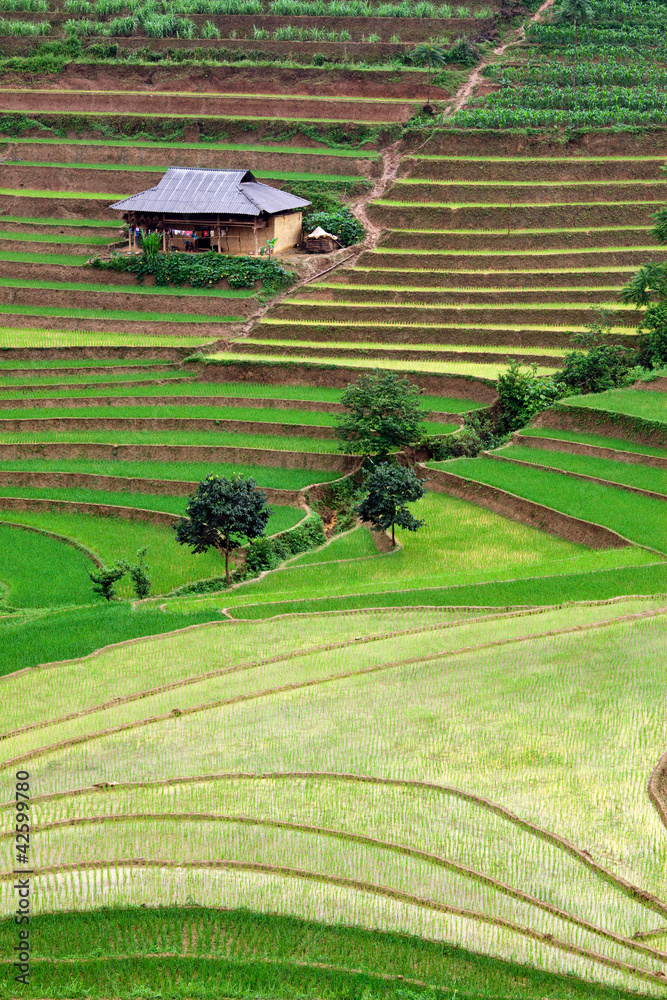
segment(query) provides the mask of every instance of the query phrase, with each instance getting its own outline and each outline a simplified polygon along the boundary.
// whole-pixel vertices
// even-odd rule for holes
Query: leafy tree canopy
[[[420,423],[429,413],[422,408],[419,387],[410,382],[407,377],[400,377],[392,372],[376,372],[362,375],[357,381],[347,386],[342,395],[341,402],[348,412],[338,418],[337,431],[342,450],[354,454],[386,456],[390,451],[404,447],[419,440],[425,429]]]
[[[561,0],[554,8],[555,19],[562,22],[576,22],[580,24],[586,23],[593,19],[593,7],[590,0]]]
[[[415,518],[405,504],[421,499],[426,491],[413,470],[389,463],[384,463],[374,469],[364,485],[368,493],[355,509],[361,519],[370,522],[374,531],[378,532],[392,529],[392,546],[395,546],[395,525],[410,531],[416,531],[427,522]]]
[[[229,561],[230,547],[264,535],[271,511],[267,504],[266,495],[258,489],[255,480],[238,474],[228,478],[211,474],[200,482],[194,495],[189,499],[185,516],[174,526],[178,543],[190,545],[194,553],[204,552],[213,547],[224,553],[226,580],[230,584]]]
[[[127,571],[127,567],[125,563],[121,562],[112,567],[104,565],[88,573],[93,585],[93,592],[103,597],[108,601],[111,601],[115,595],[115,584],[122,579]]]

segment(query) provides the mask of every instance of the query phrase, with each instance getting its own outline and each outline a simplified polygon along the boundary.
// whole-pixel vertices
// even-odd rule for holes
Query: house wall
[[[263,244],[267,236],[268,228],[260,230],[255,234],[251,227],[238,227],[230,226],[227,234],[222,237],[221,244],[222,252],[234,255],[254,254]],[[214,237],[211,241],[215,247],[216,241]]]
[[[302,241],[302,212],[297,212],[288,214],[275,216],[269,221],[269,235],[265,238],[270,239],[277,238],[277,242],[274,249],[275,254],[285,250],[290,249]]]

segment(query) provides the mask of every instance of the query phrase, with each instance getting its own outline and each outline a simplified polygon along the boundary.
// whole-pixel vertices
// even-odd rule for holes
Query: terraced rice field
[[[651,234],[652,215],[667,202],[664,128],[664,3],[617,6],[594,0],[596,24],[579,27],[576,57],[569,24],[523,23],[539,6],[330,0],[5,0],[0,23],[0,739],[1,955],[12,955],[17,943],[15,870],[31,866],[30,975],[7,998],[119,1000],[292,1000],[455,1000],[619,1000],[664,995],[667,945],[664,863],[667,816],[663,659],[667,582],[667,429],[665,380],[561,400],[480,456],[433,460],[499,419],[497,380],[513,359],[537,376],[557,376],[574,341],[603,310],[613,344],[635,346],[638,315],[618,294],[646,260],[667,261]],[[86,266],[128,239],[110,202],[156,185],[170,166],[240,169],[326,209],[349,205],[367,229],[365,241],[322,258],[293,251],[280,258],[295,280],[287,290],[136,283],[132,274]],[[342,453],[335,433],[345,386],[375,370],[405,375],[422,390],[424,437],[402,456],[427,480],[425,497],[409,505],[423,527],[398,531],[396,549],[351,510],[362,457]],[[192,554],[172,531],[197,483],[210,473],[252,475],[272,508],[266,534],[288,538],[253,550],[232,552],[233,584],[227,588],[219,552]],[[127,575],[109,603],[91,590],[94,565],[135,562],[144,548],[151,594],[139,601]],[[15,783],[30,782],[30,852],[17,856]],[[410,52],[425,40],[443,46],[425,110],[430,74]],[[320,513],[326,541],[305,551],[296,543],[311,512]]]
[[[479,141],[462,133],[434,134],[414,155],[404,155],[395,183],[368,210],[371,220],[389,230],[377,247],[360,255],[352,267],[340,269],[288,297],[262,319],[248,340],[239,341],[233,351],[259,353],[294,354],[313,360],[324,355],[330,363],[347,356],[377,359],[442,357],[445,369],[451,359],[473,362],[494,354],[505,363],[510,356],[526,364],[536,363],[541,374],[556,370],[575,333],[582,333],[598,309],[604,309],[611,320],[613,342],[634,344],[636,321],[634,308],[621,305],[617,293],[647,256],[660,261],[665,255],[650,238],[651,215],[665,200],[664,158],[633,155],[586,156],[574,148],[569,156],[531,155],[531,150],[511,156],[479,155]],[[501,143],[489,137],[491,147]]]
[[[472,617],[427,608],[211,624],[4,681],[13,703],[30,704],[31,723],[3,708],[5,766],[40,769],[40,790],[33,800],[35,882],[40,886],[35,923],[40,929],[29,994],[49,995],[55,983],[80,981],[101,998],[134,975],[171,993],[184,969],[202,986],[225,974],[232,984],[266,990],[270,982],[315,997],[325,981],[334,989],[381,983],[383,995],[400,996],[399,989],[454,988],[462,958],[511,996],[537,997],[547,983],[552,996],[590,996],[576,977],[595,978],[625,997],[634,985],[653,993],[660,989],[661,941],[653,932],[663,913],[660,821],[646,794],[642,771],[664,748],[660,685],[649,657],[662,640],[658,600],[634,598],[602,605]],[[566,737],[558,738],[563,701],[576,692],[579,722]],[[75,692],[65,715],[49,696],[55,679]],[[350,726],[349,698],[365,705],[365,726]],[[336,929],[342,915],[355,961],[343,956]],[[73,913],[63,919],[48,913],[65,899]],[[609,808],[624,812],[624,824],[609,826]],[[210,905],[227,907],[223,945],[219,913]],[[5,803],[5,843],[8,847],[10,809]],[[256,914],[245,931],[243,907]],[[610,697],[620,706],[615,714],[604,711]],[[528,968],[518,987],[517,960]],[[364,927],[377,926],[371,945]],[[516,684],[524,667],[531,682]],[[641,751],[632,738],[641,726]],[[10,878],[1,887],[9,901]]]

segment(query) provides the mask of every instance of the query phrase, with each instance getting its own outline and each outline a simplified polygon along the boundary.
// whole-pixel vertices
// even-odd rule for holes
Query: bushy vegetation
[[[322,519],[317,513],[312,513],[296,526],[273,536],[263,536],[252,539],[244,548],[245,560],[227,577],[212,577],[194,582],[178,589],[172,596],[183,596],[216,592],[238,583],[253,579],[265,571],[273,569],[290,557],[323,545],[326,541]]]
[[[313,212],[308,215],[306,221],[306,226],[310,232],[319,226],[336,237],[343,247],[349,246],[360,242],[364,239],[365,231],[361,222],[346,207],[335,211]]]
[[[134,274],[140,283],[148,274],[154,277],[156,285],[163,286],[173,285],[180,286],[188,284],[195,288],[205,288],[224,279],[233,288],[252,288],[259,281],[265,292],[274,293],[290,286],[294,280],[292,274],[279,262],[268,256],[251,257],[222,255],[213,251],[197,254],[171,251],[167,253],[144,252],[140,255],[129,256],[113,253],[108,261],[97,256],[90,262],[92,267]]]
[[[422,422],[429,413],[421,406],[420,389],[406,377],[400,377],[392,372],[383,372],[378,369],[371,373],[362,375],[344,390],[340,400],[345,411],[337,420],[336,433],[344,452],[368,456],[379,456],[382,460],[390,453],[417,442],[423,434]]]

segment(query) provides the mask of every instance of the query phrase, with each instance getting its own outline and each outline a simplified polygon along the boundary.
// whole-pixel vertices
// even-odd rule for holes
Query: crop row
[[[467,18],[472,16],[483,18],[490,16],[490,8],[486,6],[472,10],[466,5],[435,4],[429,0],[401,0],[397,3],[383,3],[376,6],[366,0],[272,0],[268,6],[268,12],[276,15],[299,16],[340,16],[424,18]],[[111,16],[126,11],[139,15],[142,10],[153,14],[201,14],[244,15],[266,13],[263,0],[176,0],[172,3],[162,0],[76,0],[65,0],[63,7],[65,12],[103,16]],[[47,10],[46,0],[0,0],[0,10],[16,9]],[[43,5],[45,6],[15,7],[6,7],[5,4],[23,4]]]
[[[643,126],[664,122],[664,112],[657,111],[633,111],[628,109],[612,110],[541,110],[521,108],[496,109],[478,108],[472,110],[462,109],[448,119],[448,123],[457,128],[501,128],[524,127],[573,126],[603,127],[616,124]]]
[[[603,86],[607,89],[612,86],[628,87],[642,84],[663,88],[667,87],[667,69],[646,61],[635,60],[631,65],[608,61],[602,63],[586,62],[577,66],[576,79],[580,86],[591,84]],[[494,77],[500,84],[529,83],[538,84],[542,86],[570,84],[573,78],[573,67],[557,60],[544,60],[519,67],[515,66],[499,67]]]
[[[603,27],[579,25],[577,38],[584,44],[589,43],[604,45],[608,44],[623,45],[645,49],[649,47],[655,51],[664,52],[666,47],[665,40],[656,38],[656,28],[652,26]],[[527,40],[549,47],[557,48],[575,43],[575,28],[569,25],[557,25],[534,22],[526,31]]]
[[[141,21],[136,17],[131,16],[115,18],[107,22],[93,21],[89,19],[69,20],[64,25],[66,33],[81,36],[93,36],[128,37],[141,30],[149,37],[160,38],[172,37],[181,38],[221,38],[221,31],[209,20],[200,29],[191,19],[167,15],[154,15]],[[271,31],[253,25],[252,36],[253,40],[270,39],[278,41],[312,41],[343,42],[352,40],[352,34],[346,29],[338,31],[315,27],[304,28],[291,25],[287,25]],[[371,34],[360,39],[365,43],[375,43],[381,40],[379,34]],[[400,43],[399,37],[395,35],[391,38],[391,43]]]
[[[566,109],[571,110],[629,110],[654,113],[664,115],[667,110],[667,91],[659,90],[656,86],[642,85],[632,88],[616,86],[603,86],[591,85],[578,87],[545,85],[547,86],[526,86],[516,89],[505,89],[491,94],[484,98],[474,99],[470,102],[471,107],[485,100],[487,108],[513,108],[517,106],[534,110]]]

